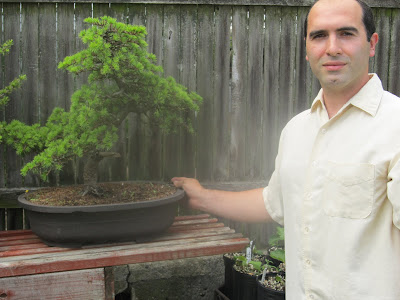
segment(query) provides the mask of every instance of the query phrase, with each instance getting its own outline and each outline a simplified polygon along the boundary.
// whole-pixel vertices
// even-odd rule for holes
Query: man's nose
[[[342,54],[342,50],[340,42],[337,38],[337,37],[333,35],[334,36],[330,36],[327,41],[326,53],[331,56],[336,56]]]

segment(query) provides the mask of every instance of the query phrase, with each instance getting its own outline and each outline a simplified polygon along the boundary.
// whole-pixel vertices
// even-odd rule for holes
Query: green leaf
[[[276,249],[278,250],[271,251],[270,254],[271,257],[282,262],[285,262],[285,251],[282,249]]]

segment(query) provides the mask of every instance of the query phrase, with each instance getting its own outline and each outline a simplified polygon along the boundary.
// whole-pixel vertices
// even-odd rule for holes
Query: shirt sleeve
[[[276,158],[275,165],[275,170],[272,175],[270,180],[268,186],[264,188],[263,193],[264,204],[268,212],[272,219],[278,223],[283,226],[284,224],[284,204],[281,191],[281,186],[279,172],[280,168],[281,154],[281,150],[284,133],[284,130],[281,135],[279,146],[278,154]]]
[[[393,222],[396,227],[400,230],[400,151],[392,160],[389,166],[388,178],[387,189],[387,194],[388,198],[392,205],[393,209]]]

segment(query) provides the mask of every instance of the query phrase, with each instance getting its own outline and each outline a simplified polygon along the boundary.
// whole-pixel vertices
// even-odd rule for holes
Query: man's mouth
[[[329,71],[337,71],[342,69],[346,64],[347,63],[341,62],[326,62],[325,64],[324,62],[322,66]]]

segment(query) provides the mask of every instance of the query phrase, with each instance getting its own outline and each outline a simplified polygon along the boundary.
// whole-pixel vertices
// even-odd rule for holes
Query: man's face
[[[308,29],[306,41],[307,59],[309,62],[313,72],[318,79],[324,89],[332,89],[337,91],[344,90],[359,90],[368,80],[368,70],[369,58],[375,55],[375,45],[378,40],[377,34],[372,35],[370,43],[367,40],[366,30],[362,21],[362,9],[356,1],[342,0],[319,0],[311,10],[308,17]]]

